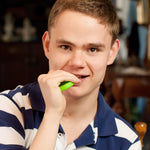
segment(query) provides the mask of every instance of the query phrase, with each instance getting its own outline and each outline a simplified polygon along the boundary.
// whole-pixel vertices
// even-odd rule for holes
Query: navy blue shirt
[[[5,91],[0,94],[0,149],[7,150],[28,150],[37,132],[42,120],[44,114],[45,108],[45,104],[41,92],[39,85],[37,82],[23,86],[19,86],[13,90],[9,90]],[[67,146],[66,145],[66,140],[65,133],[60,125],[58,133],[58,137],[56,143],[56,148],[54,149],[61,150],[72,150],[76,149],[85,150],[90,150],[94,149],[99,150],[141,150],[141,144],[139,139],[137,135],[131,125],[122,118],[111,109],[104,100],[103,96],[99,92],[98,101],[98,108],[97,113],[95,118],[83,132],[74,142]]]

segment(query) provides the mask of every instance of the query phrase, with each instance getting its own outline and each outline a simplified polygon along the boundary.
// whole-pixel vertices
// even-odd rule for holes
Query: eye
[[[59,47],[65,50],[71,50],[71,47],[67,45],[62,45]]]
[[[99,51],[97,48],[91,48],[88,50],[92,53],[95,53]]]

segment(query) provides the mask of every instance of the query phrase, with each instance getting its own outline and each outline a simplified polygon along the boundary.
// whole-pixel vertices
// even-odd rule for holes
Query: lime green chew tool
[[[68,89],[74,85],[74,83],[70,81],[65,81],[61,83],[60,86],[59,86],[61,91],[64,91]]]

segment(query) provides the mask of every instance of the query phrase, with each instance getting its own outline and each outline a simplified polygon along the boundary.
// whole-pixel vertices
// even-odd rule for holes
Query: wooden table
[[[129,68],[125,70],[117,68],[118,69],[110,68],[107,71],[105,81],[106,83],[111,82],[111,89],[112,95],[114,99],[114,103],[112,107],[118,114],[122,115],[125,111],[125,107],[123,99],[124,100],[130,98],[145,97],[150,98],[150,75],[149,71],[144,70],[139,68]]]

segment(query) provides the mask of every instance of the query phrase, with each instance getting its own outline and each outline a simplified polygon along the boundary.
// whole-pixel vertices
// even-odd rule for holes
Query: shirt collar
[[[99,93],[98,100],[98,109],[94,122],[94,128],[98,128],[98,136],[106,136],[113,135],[117,133],[117,129],[115,121],[115,116],[113,111],[112,110],[105,101],[101,93]],[[45,105],[43,97],[38,83],[36,82],[34,83],[33,83],[30,89],[29,96],[31,103],[33,109],[36,110],[44,112],[45,110]]]
[[[101,94],[102,93],[99,93],[98,100],[98,109],[95,119],[94,123],[94,127],[98,127],[98,136],[108,136],[116,134],[118,132],[117,129],[117,128],[115,120],[115,112],[113,112],[111,108],[108,105]]]

